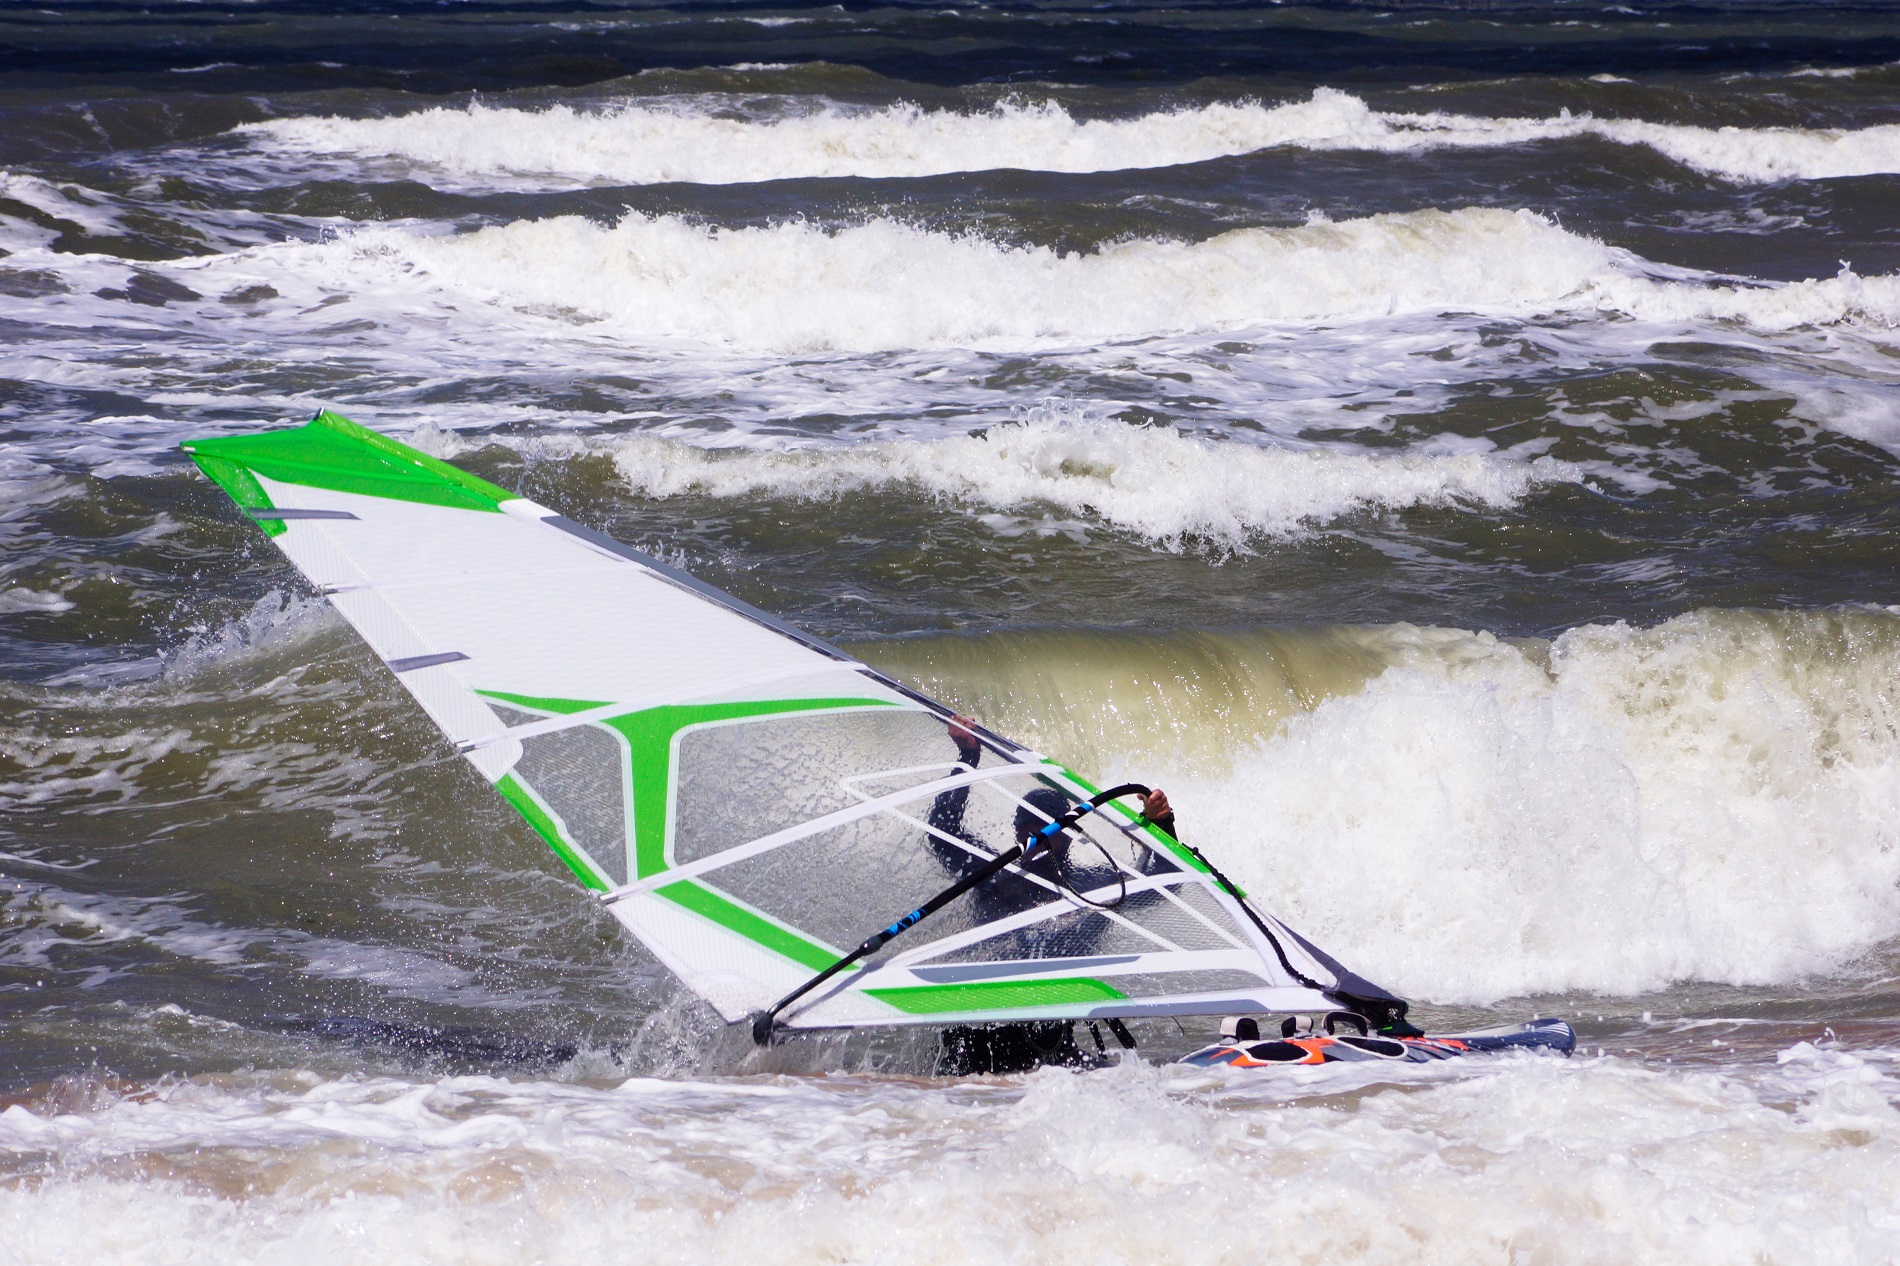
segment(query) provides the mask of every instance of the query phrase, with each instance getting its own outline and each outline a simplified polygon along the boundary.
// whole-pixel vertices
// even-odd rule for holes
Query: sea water
[[[0,12],[0,1217],[0,1261],[784,1262],[1891,1261],[1900,1213],[1900,12],[1881,5],[886,6],[296,5],[266,1]],[[484,787],[335,613],[175,450],[179,439],[297,423],[328,406],[678,563],[1084,771],[1166,786],[1190,838],[1275,911],[1443,1030],[1558,1014],[1579,1030],[1577,1056],[1253,1078],[1170,1067],[1213,1022],[1137,1022],[1138,1053],[1089,1071],[938,1079],[927,1034],[804,1037],[762,1054],[674,984]]]

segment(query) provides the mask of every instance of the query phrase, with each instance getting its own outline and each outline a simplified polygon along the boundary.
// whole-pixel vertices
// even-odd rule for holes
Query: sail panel
[[[326,413],[305,428],[186,445],[240,505],[277,516],[255,520],[364,637],[442,729],[587,886],[606,892],[616,916],[690,987],[734,1021],[773,1002],[861,940],[1007,848],[1094,787],[1033,753],[990,740],[978,757],[952,739],[947,711],[772,619],[470,475]],[[1313,1003],[1332,974],[1288,937],[1288,967],[1191,856],[1123,808],[1087,818],[1065,843],[1008,870],[802,1002],[782,1018],[793,1027],[1094,1015],[1139,1015]]]
[[[630,751],[623,737],[606,726],[584,725],[527,738],[513,772],[536,792],[552,814],[562,837],[586,854],[605,879],[616,885],[627,882],[634,845],[630,831]]]
[[[931,714],[908,708],[885,707],[778,715],[696,728],[679,737],[671,859],[674,865],[701,860],[723,850],[859,803],[948,775],[958,767],[954,749],[945,741],[943,723]]]

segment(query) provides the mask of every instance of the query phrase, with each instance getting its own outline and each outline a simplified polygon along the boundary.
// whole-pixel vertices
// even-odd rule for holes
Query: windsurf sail
[[[1001,736],[952,724],[949,710],[833,647],[682,572],[502,488],[327,411],[301,427],[186,442],[182,447],[339,610],[446,735],[568,867],[687,986],[734,1023],[775,1002],[877,928],[1013,846],[1023,829],[1097,790],[1071,770]],[[1083,820],[1062,856],[1008,871],[786,1009],[777,1022],[789,1028],[1347,1009],[1403,1013],[1404,1003],[1352,973],[1243,897],[1192,851],[1119,805]]]

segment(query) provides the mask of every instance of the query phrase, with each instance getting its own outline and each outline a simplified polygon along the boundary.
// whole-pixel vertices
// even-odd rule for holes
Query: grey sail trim
[[[1283,931],[1317,963],[1335,976],[1334,989],[1354,995],[1397,1002],[1401,999],[1349,969],[1276,917],[1267,914],[1268,919]]]
[[[351,512],[339,510],[284,508],[257,508],[245,507],[242,512],[255,520],[343,520],[360,521],[359,516]]]
[[[1314,1014],[1338,1009],[1333,1000],[1304,986],[1278,987],[1266,986],[1259,990],[1209,992],[1162,999],[1126,999],[1063,1012],[1054,1008],[1034,1013],[1044,1018],[1090,1019],[1221,1015],[1236,1014]],[[789,1012],[779,1021],[782,1027],[810,1033],[863,1027],[860,1022],[800,1021],[812,1008],[801,1006],[797,1012]],[[945,1015],[918,1014],[883,1017],[877,1023],[881,1026],[938,1026],[963,1022]],[[991,1022],[992,1013],[977,1011],[969,1014],[983,1022]]]
[[[1051,972],[1085,970],[1138,961],[1148,955],[1120,955],[1112,956],[1032,960],[951,967],[918,967],[909,969],[914,976],[933,983],[959,983],[1032,974],[1046,974]]]
[[[1131,998],[1091,1005],[1088,1009],[1069,1013],[1075,1017],[1198,1015],[1230,1013],[1312,1012],[1334,1009],[1334,1003],[1324,993],[1299,984],[1277,985],[1263,982],[1257,990],[1218,990],[1163,998],[1143,999]],[[784,1013],[781,1021],[787,1028],[814,1029],[856,1027],[855,1023],[800,1023],[800,1018],[848,991],[893,985],[889,965],[879,965],[861,973],[849,973]],[[1231,955],[1223,951],[1180,955],[1138,955],[1137,959],[1176,958],[1178,966],[1152,965],[1161,970],[1233,969],[1257,972],[1259,956],[1248,954]],[[882,1024],[933,1023],[929,1016],[880,1018]],[[1139,963],[1129,972],[1141,975],[1149,964]],[[1119,973],[1109,969],[1099,974],[1111,980]],[[1051,967],[1065,960],[1041,960]],[[1179,957],[1190,957],[1199,961],[1179,963]]]
[[[460,651],[452,651],[399,658],[386,661],[388,667],[397,674],[453,662],[469,660],[470,656]]]
[[[1311,1013],[1335,1009],[1335,1004],[1323,993],[1298,984],[1242,993],[1237,991],[1182,996],[1159,1000],[1131,999],[1098,1005],[1083,1013],[1081,1018],[1130,1018],[1234,1014]]]

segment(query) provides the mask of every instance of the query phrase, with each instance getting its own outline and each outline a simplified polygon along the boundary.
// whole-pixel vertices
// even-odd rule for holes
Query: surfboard
[[[1288,1023],[1279,1036],[1261,1040],[1257,1031],[1250,1035],[1232,1035],[1184,1056],[1180,1062],[1194,1066],[1242,1069],[1292,1068],[1347,1063],[1396,1063],[1427,1064],[1464,1056],[1519,1051],[1533,1051],[1569,1055],[1575,1047],[1575,1032],[1566,1020],[1547,1018],[1459,1034],[1399,1037],[1361,1032],[1318,1032]]]

